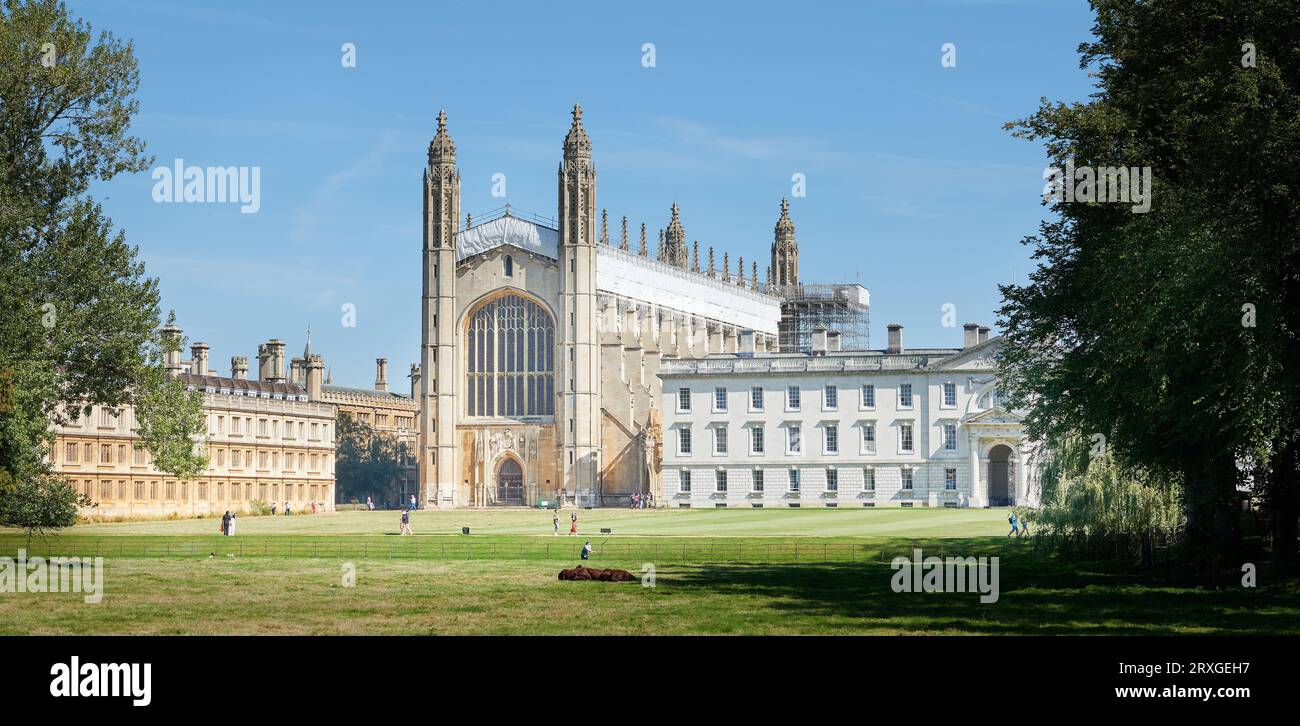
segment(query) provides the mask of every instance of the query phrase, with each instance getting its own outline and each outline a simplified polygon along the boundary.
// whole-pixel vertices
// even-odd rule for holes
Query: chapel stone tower
[[[558,398],[555,422],[561,457],[561,487],[597,506],[601,485],[600,476],[601,424],[600,355],[597,332],[596,267],[596,170],[591,159],[591,143],[582,125],[582,108],[575,104],[571,127],[564,140],[563,157],[558,174],[559,259],[561,287],[561,303],[556,370]]]
[[[428,147],[428,164],[423,177],[424,201],[422,330],[421,370],[428,373],[421,378],[420,404],[421,424],[420,493],[425,506],[459,506],[466,495],[457,489],[455,432],[458,375],[456,369],[455,291],[456,265],[455,237],[460,216],[460,174],[455,162],[455,146],[446,129],[446,114],[440,110],[436,135]]]
[[[789,202],[784,197],[781,202],[781,215],[775,227],[774,243],[771,248],[771,268],[772,284],[780,288],[798,284],[798,248],[795,238],[795,228],[789,216]]]

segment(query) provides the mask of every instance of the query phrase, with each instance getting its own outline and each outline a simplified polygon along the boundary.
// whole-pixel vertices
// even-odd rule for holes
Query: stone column
[[[1025,464],[1025,447],[1023,439],[1017,441],[1015,450],[1016,458],[1016,488],[1015,503],[1023,507],[1027,494],[1027,468]]]
[[[985,490],[986,483],[981,482],[979,447],[979,441],[976,436],[971,435],[968,442],[969,448],[969,458],[971,489],[970,500],[970,507],[987,507],[987,500]]]

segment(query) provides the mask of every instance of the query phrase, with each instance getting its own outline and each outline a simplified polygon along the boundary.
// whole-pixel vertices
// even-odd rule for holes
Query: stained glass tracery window
[[[467,415],[489,417],[511,417],[553,415],[554,397],[554,324],[549,314],[534,302],[518,295],[505,295],[483,304],[472,315],[467,333]]]

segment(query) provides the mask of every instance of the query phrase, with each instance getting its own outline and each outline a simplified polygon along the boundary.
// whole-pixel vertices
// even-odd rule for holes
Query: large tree
[[[8,380],[6,400],[0,401],[0,497],[53,497],[51,506],[0,506],[0,512],[63,512],[63,516],[46,518],[51,527],[70,523],[66,501],[71,492],[51,470],[48,454],[53,437],[51,423],[64,421],[72,409],[98,404],[121,406],[144,400],[139,414],[150,429],[168,432],[148,440],[156,461],[168,462],[178,476],[193,472],[200,434],[194,413],[202,394],[185,395],[180,382],[159,377],[156,350],[170,343],[160,339],[158,282],[146,276],[136,251],[89,194],[91,182],[147,169],[153,160],[145,155],[143,142],[129,134],[139,73],[131,47],[103,31],[94,39],[87,24],[68,15],[65,5],[51,0],[4,0],[0,13],[0,331],[0,369]],[[170,456],[159,443],[181,441],[189,456]],[[176,406],[149,406],[147,402],[164,398],[168,389]]]
[[[400,499],[398,489],[404,469],[403,462],[410,454],[405,444],[390,435],[386,435],[348,414],[340,412],[337,417],[336,434],[338,445],[335,468],[337,498],[338,502],[364,501],[367,496],[372,496],[378,501],[396,501]]]
[[[1225,552],[1234,544],[1238,487],[1251,483],[1273,512],[1275,552],[1286,558],[1295,554],[1295,457],[1300,386],[1300,185],[1300,15],[1289,0],[1191,0],[1179,3],[1095,0],[1095,40],[1080,45],[1081,65],[1098,79],[1095,91],[1087,103],[1050,103],[1045,99],[1034,115],[1009,125],[1017,136],[1044,141],[1054,165],[1151,167],[1155,184],[1149,213],[1134,213],[1129,204],[1052,202],[1053,217],[1027,240],[1039,264],[1025,285],[1003,286],[1002,321],[1008,340],[1002,363],[1012,397],[1028,407],[1030,433],[1046,438],[1102,433],[1113,454],[1135,466],[1178,475],[1192,540],[1206,551]]]

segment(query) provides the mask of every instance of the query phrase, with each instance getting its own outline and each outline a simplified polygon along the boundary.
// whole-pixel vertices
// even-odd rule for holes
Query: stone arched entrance
[[[497,468],[495,476],[496,482],[496,493],[495,504],[507,506],[522,506],[525,501],[522,469],[518,460],[511,457],[505,457]]]
[[[988,455],[988,494],[989,506],[1011,506],[1013,502],[1010,485],[1010,460],[1013,452],[1008,446],[1000,444],[990,448]]]

